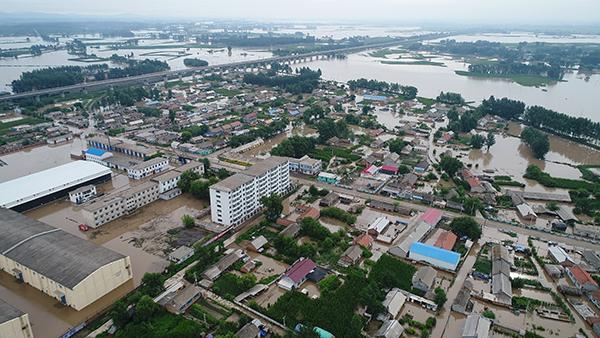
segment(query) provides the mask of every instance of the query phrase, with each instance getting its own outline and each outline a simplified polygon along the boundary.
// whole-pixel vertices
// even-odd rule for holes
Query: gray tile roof
[[[125,256],[103,247],[96,245],[78,237],[8,209],[0,208],[0,254],[66,287],[71,289],[101,267],[124,258]]]
[[[7,303],[6,303],[0,299],[0,324],[2,324],[9,321],[19,317],[25,314],[25,313],[13,307]]]

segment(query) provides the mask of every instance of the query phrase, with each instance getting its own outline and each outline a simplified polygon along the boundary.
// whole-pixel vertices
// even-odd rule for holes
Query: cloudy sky
[[[515,23],[528,24],[548,23],[559,24],[600,24],[600,0],[293,0],[95,0],[0,0],[1,11],[14,12],[39,12],[96,15],[129,15],[154,18],[206,18],[264,20],[343,21],[376,21],[399,22],[404,21],[431,22]]]

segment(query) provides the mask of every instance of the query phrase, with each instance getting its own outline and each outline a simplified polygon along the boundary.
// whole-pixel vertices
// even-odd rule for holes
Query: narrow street
[[[447,293],[447,300],[440,311],[438,316],[437,323],[431,335],[432,338],[439,338],[444,337],[445,331],[451,312],[451,307],[454,301],[462,287],[467,277],[471,272],[476,260],[479,249],[479,242],[473,244],[468,256],[465,259],[452,284]]]

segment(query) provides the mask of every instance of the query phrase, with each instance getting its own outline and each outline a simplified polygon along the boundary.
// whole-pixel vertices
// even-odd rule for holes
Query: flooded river
[[[596,100],[596,96],[600,89],[600,75],[596,74],[587,79],[585,75],[572,72],[566,74],[564,78],[567,82],[560,82],[543,88],[526,87],[505,79],[475,78],[457,75],[455,70],[467,70],[469,64],[445,57],[432,58],[431,61],[444,63],[445,67],[428,65],[397,65],[380,63],[383,59],[370,56],[368,51],[355,54],[351,54],[345,60],[322,60],[299,64],[299,67],[306,66],[315,69],[321,69],[324,79],[346,82],[353,79],[364,78],[398,83],[418,87],[420,97],[436,97],[442,91],[460,92],[466,100],[478,102],[492,95],[499,97],[507,97],[523,101],[528,105],[539,105],[575,116],[589,118],[595,121],[600,121],[600,116]]]
[[[93,44],[88,47],[88,54],[94,54],[102,58],[107,58],[114,54],[125,56],[133,55],[133,59],[139,60],[148,59],[160,60],[168,63],[172,71],[186,68],[182,61],[186,58],[199,58],[207,61],[212,65],[248,60],[267,58],[272,56],[272,52],[260,50],[233,48],[230,55],[226,48],[183,48],[181,43],[170,40],[139,40],[139,48],[114,50],[106,46],[94,46]],[[46,53],[39,56],[22,56],[18,58],[0,58],[0,91],[11,91],[10,83],[14,80],[18,79],[23,72],[41,68],[63,66],[67,65],[84,67],[89,65],[107,63],[112,66],[117,66],[106,61],[96,62],[81,62],[73,60],[76,56],[68,54],[67,50],[59,50]],[[15,41],[22,41],[26,37],[15,37]],[[98,44],[107,42],[104,40],[98,40]],[[6,48],[13,45],[1,46],[0,48]],[[26,43],[18,43],[17,47]]]

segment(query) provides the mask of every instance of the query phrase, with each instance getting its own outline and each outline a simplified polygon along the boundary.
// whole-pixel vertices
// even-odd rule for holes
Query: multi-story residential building
[[[306,155],[299,159],[290,158],[290,171],[294,172],[298,172],[304,174],[313,176],[317,175],[321,172],[322,166],[322,160],[312,159]]]
[[[157,157],[146,161],[142,162],[131,167],[127,169],[128,175],[131,178],[138,180],[151,175],[165,171],[169,168],[169,163],[167,158],[161,157]]]
[[[259,200],[264,196],[268,196],[272,194],[284,194],[291,188],[288,158],[273,156],[264,160],[241,172],[227,178],[215,184],[210,187],[211,213],[212,221],[216,223],[228,226],[232,225],[236,226],[247,220],[258,212],[262,206]]]
[[[127,189],[109,194],[89,202],[83,206],[82,211],[83,215],[89,227],[96,228],[120,217],[129,214],[138,208],[157,200],[159,197],[159,185],[155,182],[149,181]]]

